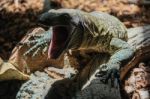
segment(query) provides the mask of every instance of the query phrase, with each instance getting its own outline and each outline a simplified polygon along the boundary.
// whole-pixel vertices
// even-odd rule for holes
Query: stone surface
[[[51,83],[55,81],[54,79],[52,80],[46,73],[37,71],[38,72],[36,72],[33,74],[31,74],[31,79],[25,83],[23,84],[18,93],[16,97],[16,99],[44,99],[44,98],[46,95],[48,91],[51,86]]]

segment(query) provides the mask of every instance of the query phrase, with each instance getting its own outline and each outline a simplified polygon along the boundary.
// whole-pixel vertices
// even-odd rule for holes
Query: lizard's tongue
[[[48,58],[53,58],[52,52],[53,53],[54,52],[53,45],[54,47],[53,37],[53,33],[52,35],[52,39],[51,39],[48,51]]]
[[[65,27],[58,26],[53,28],[52,38],[49,46],[48,53],[48,58],[50,58],[55,59],[59,57],[59,56],[62,52],[65,45],[66,40],[68,36],[67,32]]]

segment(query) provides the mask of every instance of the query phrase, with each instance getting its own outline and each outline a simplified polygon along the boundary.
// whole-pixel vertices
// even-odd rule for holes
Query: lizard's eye
[[[65,18],[70,19],[70,18],[69,14],[65,13],[60,16],[63,18]]]

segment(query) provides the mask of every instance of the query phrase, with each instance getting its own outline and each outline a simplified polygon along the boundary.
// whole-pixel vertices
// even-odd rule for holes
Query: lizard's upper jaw
[[[69,34],[71,30],[70,26],[64,25],[56,25],[58,26],[53,26],[52,28],[53,30],[52,37],[49,47],[48,53],[48,57],[54,59],[58,58],[61,54],[66,48],[69,41]]]

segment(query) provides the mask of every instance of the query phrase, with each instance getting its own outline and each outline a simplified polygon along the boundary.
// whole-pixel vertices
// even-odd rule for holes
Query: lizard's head
[[[82,39],[83,31],[82,26],[78,26],[80,25],[80,20],[78,16],[77,10],[71,9],[60,9],[56,10],[49,10],[48,12],[44,13],[41,15],[39,20],[40,22],[41,23],[50,27],[52,27],[52,37],[51,42],[49,46],[49,50],[48,53],[50,58],[55,58],[55,59],[59,57],[63,51],[65,51],[69,49],[74,49],[79,47],[82,41]]]

